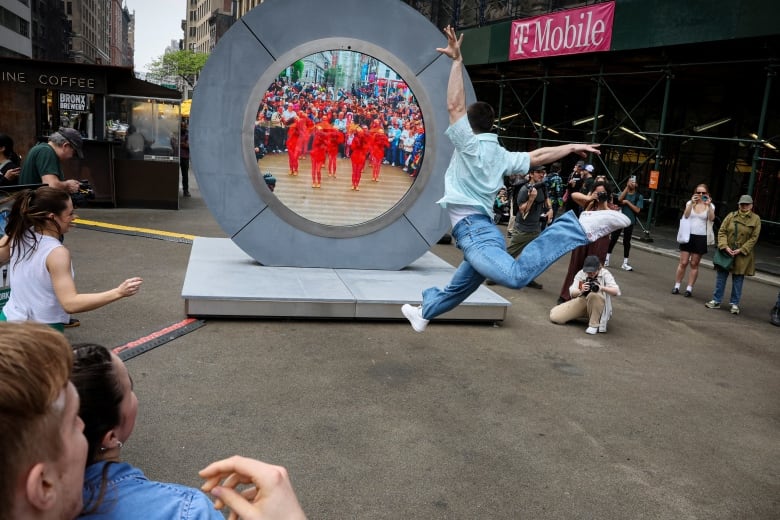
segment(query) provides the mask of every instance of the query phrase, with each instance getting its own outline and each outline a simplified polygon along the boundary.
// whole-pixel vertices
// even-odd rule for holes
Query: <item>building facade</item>
[[[33,51],[32,58],[37,60],[58,61],[65,61],[69,59],[69,42],[70,26],[66,18],[62,0],[31,0],[32,47]]]
[[[244,16],[248,12],[255,7],[263,3],[264,0],[233,0],[233,4],[234,8],[233,13],[235,19],[237,20]]]
[[[0,56],[13,57],[32,57],[31,20],[31,9],[28,0],[11,0],[0,5]]]
[[[219,36],[215,29],[215,20],[219,19],[219,15],[225,15],[233,20],[233,0],[186,0],[186,16],[184,22],[184,48],[199,53],[209,53],[214,47]]]

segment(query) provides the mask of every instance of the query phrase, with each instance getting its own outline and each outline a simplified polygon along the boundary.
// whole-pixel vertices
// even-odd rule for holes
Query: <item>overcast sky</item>
[[[187,0],[126,0],[126,4],[130,13],[135,12],[135,46],[134,55],[135,71],[147,71],[147,65],[154,59],[164,54],[165,49],[169,46],[172,40],[182,40],[181,20],[185,19]]]

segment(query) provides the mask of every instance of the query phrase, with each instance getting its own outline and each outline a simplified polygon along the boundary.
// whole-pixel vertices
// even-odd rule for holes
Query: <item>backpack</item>
[[[562,179],[558,173],[554,173],[546,179],[545,184],[548,189],[549,193],[552,198],[559,199],[563,196],[565,191]],[[557,181],[553,180],[557,178]]]

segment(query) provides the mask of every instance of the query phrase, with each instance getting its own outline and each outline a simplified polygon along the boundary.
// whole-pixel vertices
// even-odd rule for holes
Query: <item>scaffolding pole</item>
[[[764,95],[762,105],[756,139],[759,143],[763,141],[763,135],[772,83],[773,78],[776,73],[771,67],[767,71]],[[747,192],[752,196],[754,188],[757,167],[760,156],[759,152],[761,145],[755,144]]]

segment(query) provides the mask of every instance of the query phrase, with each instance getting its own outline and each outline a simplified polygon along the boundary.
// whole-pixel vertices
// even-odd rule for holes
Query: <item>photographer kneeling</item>
[[[612,313],[611,296],[620,296],[620,290],[612,274],[606,269],[602,267],[597,256],[591,255],[586,258],[582,269],[576,273],[574,280],[569,289],[571,299],[554,307],[550,312],[550,319],[553,323],[562,324],[581,317],[587,317],[590,323],[585,333],[594,334],[607,331],[607,323]]]

